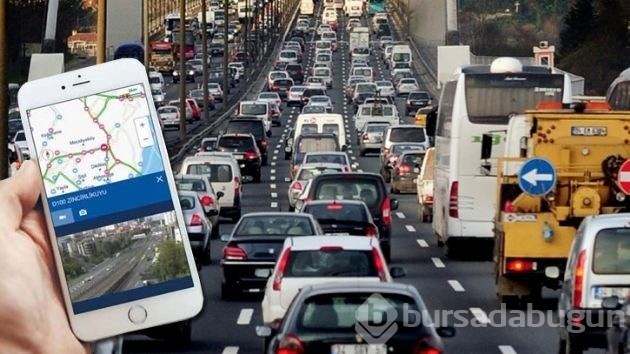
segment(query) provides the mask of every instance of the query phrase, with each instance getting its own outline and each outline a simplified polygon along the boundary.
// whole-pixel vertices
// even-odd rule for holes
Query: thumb
[[[41,185],[41,178],[37,167],[33,161],[27,160],[21,166],[17,174],[10,178],[0,182],[0,208],[3,212],[0,215],[0,220],[6,225],[13,229],[19,227],[24,214],[33,209],[40,195]]]

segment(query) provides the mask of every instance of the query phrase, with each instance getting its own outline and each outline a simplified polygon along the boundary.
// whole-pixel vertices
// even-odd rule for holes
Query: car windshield
[[[250,120],[242,120],[237,118],[230,121],[229,122],[225,132],[229,134],[232,133],[241,133],[245,134],[249,133],[253,134],[256,138],[261,138],[265,136],[265,132],[264,123],[259,120],[254,121]]]
[[[336,138],[312,137],[308,137],[306,138],[301,138],[298,147],[298,153],[314,152],[321,151],[338,151],[338,144]]]
[[[208,77],[211,78],[222,78],[223,76],[223,72],[221,71],[209,71],[208,73]]]
[[[191,91],[191,96],[197,98],[202,98],[203,96],[203,91],[201,90],[193,90],[195,91]]]
[[[260,99],[277,99],[279,98],[277,94],[275,93],[260,93],[258,97]]]
[[[402,84],[412,84],[416,85],[417,83],[415,79],[409,78],[404,78],[406,79],[401,79],[400,82]]]
[[[392,142],[423,142],[426,140],[425,133],[424,129],[420,128],[404,127],[406,128],[393,128],[390,133],[389,140]]]
[[[302,111],[302,113],[308,114],[317,113],[326,113],[326,107],[321,105],[305,105]]]
[[[425,154],[423,153],[407,153],[403,155],[402,159],[401,159],[403,163],[405,163],[416,166],[420,167],[422,164]],[[424,150],[421,148],[417,149],[420,150]]]
[[[179,195],[179,200],[182,210],[194,210],[196,201],[195,200],[196,198],[192,196],[185,196]]]
[[[357,84],[357,85],[356,91],[359,93],[376,93],[376,85],[372,84]]]
[[[357,68],[353,69],[353,75],[366,76],[372,76],[372,72],[371,68],[365,68],[359,67],[361,68]]]
[[[412,150],[423,150],[424,146],[420,144],[394,144],[391,148],[391,152],[394,154],[398,155],[402,153],[403,151]]]
[[[329,69],[325,68],[317,68],[315,71],[315,76],[329,76],[330,74],[330,73]]]
[[[203,180],[199,179],[185,178],[176,178],[175,181],[177,189],[180,190],[186,191],[205,192],[206,190],[206,185]]]
[[[312,96],[310,100],[311,103],[327,103],[329,102],[329,98],[326,96]]]
[[[208,85],[208,89],[211,89],[216,90],[220,88],[219,84],[215,83],[209,83]]]
[[[302,86],[292,86],[290,90],[292,93],[296,92],[300,93],[305,91],[306,89],[306,87]]]
[[[262,215],[260,216],[244,216],[240,222],[237,229],[234,232],[234,236],[254,236],[275,235],[298,236],[316,235],[309,219],[303,216],[294,216],[286,215],[278,216]]]
[[[307,168],[303,168],[297,176],[297,180],[309,180],[319,175],[325,174],[336,173],[342,172],[340,168],[322,167],[309,167]]]
[[[383,321],[382,314],[387,312],[397,314],[396,318],[387,318],[388,322],[396,323],[398,328],[395,335],[401,335],[407,337],[419,338],[429,331],[424,325],[424,309],[420,310],[417,303],[413,298],[403,295],[387,293],[380,293],[378,297],[370,293],[355,293],[348,293],[320,294],[306,299],[299,309],[296,324],[299,333],[352,333],[356,333],[355,325],[361,326],[368,324],[378,327]],[[363,263],[356,264],[355,268],[364,268],[363,272],[369,273],[366,268],[371,267],[371,262],[365,258],[367,254],[360,257],[356,257],[352,260]],[[349,264],[339,263],[348,266],[350,273],[357,273]],[[418,324],[413,326],[403,325],[407,323]],[[332,253],[336,255],[344,252]],[[355,254],[349,255],[344,256],[356,256]]]
[[[319,54],[321,55],[317,55],[316,61],[321,62],[327,62],[331,61],[331,56],[327,54]]]
[[[394,111],[393,106],[389,105],[384,106],[382,105],[378,105],[374,106],[365,106],[361,107],[361,110],[360,115],[363,116],[381,116],[390,117],[394,115]]]
[[[392,83],[389,81],[377,81],[376,84],[379,87],[393,87]]]
[[[319,250],[292,251],[289,256],[284,276],[288,278],[293,277],[307,278],[316,277],[377,277],[378,273],[375,267],[371,251],[363,250],[338,250],[326,252]]]
[[[386,125],[382,124],[383,125],[368,125],[367,128],[367,132],[370,133],[383,133],[389,126],[390,125]]]
[[[321,204],[321,203],[305,206],[304,212],[314,215],[318,221],[326,221],[331,222],[336,220],[340,221],[363,222],[368,222],[368,215],[365,207],[361,204],[351,203],[342,203],[330,202],[332,203]]]
[[[428,93],[424,92],[411,92],[408,98],[411,100],[426,100],[430,99],[430,97]]]
[[[228,149],[232,149],[238,152],[248,151],[254,149],[254,144],[252,140],[248,137],[223,137],[219,140],[218,145],[219,147]]]
[[[295,58],[297,57],[297,53],[294,51],[283,51],[280,53],[280,57],[285,58]]]
[[[243,115],[260,115],[267,114],[267,104],[262,104],[253,103],[249,104],[242,104],[241,107],[241,112],[239,112]]]
[[[210,182],[214,183],[215,182],[221,183],[232,182],[232,177],[231,166],[227,164],[219,164],[201,163],[199,164],[194,164],[188,165],[186,172],[188,174],[209,176]]]
[[[318,185],[315,194],[317,200],[361,200],[370,208],[376,208],[381,198],[380,193],[380,188],[377,187],[377,182],[369,180],[361,180],[354,178],[355,179],[329,180],[321,181]]]
[[[353,53],[360,54],[369,54],[369,49],[367,48],[354,48],[353,51]]]
[[[348,162],[345,155],[339,154],[310,154],[305,157],[304,163],[330,163],[343,164],[347,164]]]
[[[286,78],[286,74],[282,72],[274,72],[276,73],[271,73],[270,76],[271,79]]]
[[[163,107],[159,109],[159,113],[177,113],[178,109],[174,107]]]

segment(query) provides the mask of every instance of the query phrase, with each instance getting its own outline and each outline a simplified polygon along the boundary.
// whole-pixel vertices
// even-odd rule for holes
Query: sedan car
[[[363,201],[353,200],[317,200],[305,203],[301,211],[313,215],[321,226],[325,235],[344,236],[362,236],[378,238],[378,229],[374,222],[368,209]]]
[[[401,96],[402,95],[407,95],[411,92],[420,90],[419,89],[419,85],[416,79],[414,78],[404,78],[399,81],[397,87],[396,86],[397,94],[397,95]]]
[[[267,86],[270,87],[273,85],[273,81],[277,79],[284,78],[290,78],[288,72],[284,71],[270,71],[267,77]]]
[[[317,29],[316,32],[318,36],[322,36],[320,35],[324,32],[333,31],[333,28],[328,24],[320,24]]]
[[[221,266],[223,275],[221,285],[221,295],[223,299],[228,299],[245,290],[264,289],[266,283],[273,270],[277,258],[280,253],[286,237],[323,235],[321,228],[315,219],[309,214],[304,214],[281,212],[262,212],[246,214],[242,216],[230,235],[222,235],[221,240],[226,242],[221,262]]]
[[[302,93],[306,90],[306,86],[302,86],[294,85],[289,90],[287,94],[287,106],[292,106],[301,104]]]
[[[350,60],[358,59],[361,58],[366,60],[369,59],[370,53],[370,52],[369,48],[362,47],[358,47],[353,49],[350,55]]]
[[[215,192],[210,181],[206,176],[200,175],[178,175],[174,177],[177,190],[180,191],[191,191],[196,192],[205,214],[208,218],[212,225],[212,238],[218,238],[219,234],[219,222],[220,206],[218,200],[225,195],[222,191]]]
[[[169,105],[158,107],[157,111],[159,118],[162,120],[164,128],[169,127],[176,127],[179,131],[180,125],[180,112],[178,107]]]
[[[343,151],[328,151],[324,152],[311,152],[307,153],[304,157],[303,164],[318,163],[326,163],[339,164],[343,166],[342,172],[352,172],[350,159],[347,153]]]
[[[417,113],[418,109],[426,107],[432,105],[432,99],[430,93],[426,91],[413,91],[409,93],[406,102],[406,115],[409,115],[411,113]]]
[[[313,105],[307,104],[309,105],[304,106],[301,111],[301,114],[313,114],[313,113],[317,114],[328,113],[328,112],[325,106],[319,105]]]
[[[332,71],[330,68],[326,67],[319,67],[313,69],[313,77],[317,77],[322,78],[324,82],[328,88],[331,88],[333,84],[333,76]]]
[[[311,284],[304,286],[287,309],[284,319],[256,327],[257,336],[264,338],[264,344],[269,353],[300,353],[304,354],[327,353],[443,353],[444,347],[440,337],[453,337],[456,330],[452,327],[436,327],[428,315],[412,327],[406,324],[420,319],[406,318],[407,314],[430,314],[417,290],[411,285],[392,283],[362,283],[359,288],[356,283],[337,282],[326,284]],[[382,312],[397,314],[391,320],[398,328],[386,344],[371,345],[363,342],[363,336],[370,336],[370,332],[357,332],[357,328],[373,328],[375,321],[381,321],[371,317]],[[393,276],[401,270],[390,269]]]
[[[325,89],[326,87],[326,83],[323,78],[319,77],[314,77],[312,76],[307,78],[304,84],[304,86],[310,89],[316,88]]]
[[[360,156],[364,156],[369,151],[379,151],[381,147],[383,139],[383,134],[390,126],[390,122],[381,122],[376,121],[372,122],[367,122],[364,126],[363,130],[357,135],[359,146]]]
[[[186,64],[185,67],[185,74],[183,75],[181,74],[179,68],[180,70],[179,64],[176,64],[172,73],[173,82],[178,83],[181,77],[184,77],[185,82],[186,81],[195,82],[195,77],[197,76],[197,72],[192,65]]]
[[[420,173],[422,165],[426,152],[423,148],[422,150],[409,150],[402,153],[394,165],[391,174],[391,192],[395,194],[403,192],[417,192],[417,188],[416,179]]]
[[[270,86],[271,91],[277,92],[279,96],[283,99],[286,99],[288,93],[290,89],[293,86],[294,82],[292,79],[281,78],[283,79],[277,79],[273,80],[272,84],[271,88]]]
[[[193,99],[197,102],[197,104],[203,111],[204,99],[203,89],[194,89],[196,90],[191,90],[189,94],[189,97]],[[208,97],[206,99],[208,103],[208,107],[211,111],[215,109],[215,99],[213,95],[209,93]]]
[[[334,163],[303,163],[299,168],[295,175],[295,176],[288,189],[288,196],[289,210],[291,211],[295,210],[296,203],[302,193],[312,178],[321,174],[332,173],[338,173],[343,172],[344,169],[343,165]]]
[[[383,160],[381,161],[381,165],[380,172],[386,182],[390,182],[392,176],[392,172],[400,157],[405,151],[413,150],[420,151],[424,151],[426,146],[424,143],[414,143],[410,142],[406,143],[404,142],[402,143],[395,143],[391,145],[387,154],[383,156]]]
[[[282,102],[281,98],[277,92],[261,92],[258,96],[256,100],[257,101],[274,103],[280,106]]]
[[[223,102],[223,91],[220,84],[216,83],[208,83],[208,87],[209,95],[213,96],[215,100],[219,102]]]
[[[379,81],[375,81],[375,83],[377,87],[377,91],[379,92],[380,96],[385,96],[392,97],[396,95],[396,91],[391,81],[389,80],[381,80]]]
[[[210,264],[210,238],[212,231],[212,224],[207,218],[197,193],[193,191],[178,191],[180,205],[182,210],[191,247],[196,258],[200,259],[203,264]]]
[[[324,106],[326,109],[327,113],[331,113],[333,111],[334,107],[332,101],[329,96],[319,95],[313,95],[315,96],[311,96],[309,101],[309,105],[314,106]]]

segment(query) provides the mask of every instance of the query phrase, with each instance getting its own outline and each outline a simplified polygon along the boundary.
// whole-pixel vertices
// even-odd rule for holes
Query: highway
[[[438,247],[430,225],[419,223],[416,194],[391,195],[400,201],[400,207],[395,213],[392,232],[392,265],[404,266],[408,276],[397,281],[415,286],[422,296],[435,321],[456,326],[457,333],[454,338],[444,339],[446,352],[475,354],[555,353],[558,349],[557,318],[555,313],[557,292],[543,291],[543,300],[520,313],[495,313],[502,309],[495,295],[493,262],[478,256],[479,251],[471,248],[468,259],[456,260],[447,258],[443,249]],[[205,297],[205,310],[193,321],[193,343],[186,349],[141,336],[126,336],[124,351],[129,353],[262,353],[262,340],[255,336],[255,326],[262,323],[260,304],[262,294],[248,294],[235,301],[220,301],[221,271],[217,261],[221,258],[222,243],[216,239],[212,244],[212,264],[202,269],[200,273]],[[243,196],[244,213],[269,210],[288,211],[287,197],[289,161],[283,159],[282,137],[299,113],[298,108],[285,108],[282,113],[282,126],[273,128],[270,146],[270,165],[263,168],[263,175],[261,184],[245,184]],[[378,155],[359,156],[352,119],[353,108],[345,102],[342,87],[348,76],[347,45],[342,45],[338,52],[334,53],[334,87],[328,91],[335,105],[335,112],[343,114],[348,125],[353,147],[348,151],[353,161],[359,164],[358,169],[370,172],[379,172]],[[380,59],[380,49],[374,49],[371,61],[376,70],[376,79],[389,79],[389,75]],[[404,100],[397,97],[397,104],[403,123],[410,123],[413,117],[404,117]],[[229,233],[234,225],[222,219],[220,234]],[[340,17],[339,40],[346,40],[344,17]],[[527,315],[534,324],[526,328]],[[308,55],[305,63],[307,68],[313,55]],[[464,318],[470,323],[466,326],[459,326]],[[442,315],[440,320],[435,314],[439,309]],[[604,353],[591,349],[588,353]],[[458,310],[459,318],[453,315]]]

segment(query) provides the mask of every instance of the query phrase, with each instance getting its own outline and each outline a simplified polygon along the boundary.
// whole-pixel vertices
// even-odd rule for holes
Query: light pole
[[[150,65],[149,59],[150,61],[149,53],[150,49],[149,42],[149,0],[143,0],[143,35],[144,57],[144,62],[147,73],[148,72]]]
[[[245,69],[245,78],[247,82],[248,80],[249,67],[250,63],[246,62],[249,57],[248,43],[249,41],[249,25],[250,21],[249,19],[250,17],[249,0],[245,0],[245,19],[244,42],[244,51],[246,56]]]
[[[228,78],[228,32],[229,14],[228,16],[229,8],[229,0],[224,0],[224,15],[225,13],[224,22],[224,46],[223,69],[223,80],[224,84],[223,91],[223,104],[226,105],[228,100],[229,81]]]
[[[106,8],[107,10],[106,0],[98,0],[97,21],[97,52],[96,63],[104,63],[106,58]]]
[[[8,152],[8,108],[9,104],[8,99],[8,62],[7,43],[6,20],[6,7],[7,1],[2,0],[0,3],[0,179],[8,178],[8,166],[7,162],[9,161]]]
[[[185,53],[185,39],[186,31],[185,33],[186,10],[186,0],[180,0],[180,6],[179,35],[179,81],[180,115],[180,140],[184,140],[186,137],[186,129],[187,119],[186,115],[187,111],[186,98],[186,82]]]
[[[208,110],[208,99],[209,95],[208,86],[208,65],[207,60],[208,56],[207,51],[207,33],[206,26],[207,28],[206,7],[206,0],[201,0],[201,8],[202,16],[201,20],[202,38],[202,76],[203,106],[203,117],[204,121],[207,121],[209,117]]]

